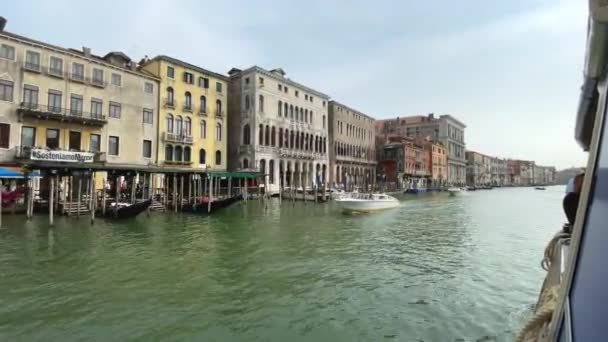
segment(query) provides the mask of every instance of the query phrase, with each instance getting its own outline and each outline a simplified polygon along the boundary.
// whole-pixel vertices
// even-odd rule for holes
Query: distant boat
[[[535,187],[535,190],[546,190],[546,188],[544,187],[538,186],[540,187]]]
[[[209,197],[205,196],[198,198],[194,204],[185,204],[181,210],[184,212],[191,212],[195,213],[204,214],[212,213],[218,210],[229,206],[239,201],[243,200],[243,195],[239,194],[234,196],[220,199],[215,199],[215,198],[211,200],[211,204],[209,207]]]
[[[404,193],[414,194],[423,193],[427,192],[427,189],[425,188],[409,188],[405,190]]]
[[[460,188],[454,187],[452,188],[448,188],[448,190],[447,190],[450,196],[455,196],[460,194],[463,190]]]
[[[151,204],[153,200],[149,199],[144,201],[131,204],[113,203],[106,211],[104,217],[111,219],[122,219],[134,217],[147,209]]]
[[[379,194],[362,194],[336,199],[335,202],[346,212],[370,212],[395,208],[399,206],[399,201],[394,197],[383,193]]]

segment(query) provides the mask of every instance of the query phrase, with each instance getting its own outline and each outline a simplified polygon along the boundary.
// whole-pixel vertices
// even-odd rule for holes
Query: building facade
[[[447,170],[448,174],[447,181],[448,185],[464,185],[466,181],[466,171],[467,165],[465,157],[466,146],[464,136],[466,125],[450,115],[442,115],[436,118],[434,114],[423,116],[398,117],[393,119],[377,120],[376,125],[376,135],[389,134],[396,134],[404,136],[417,137],[428,137],[433,140],[441,142],[446,148],[447,152],[448,165]]]
[[[509,185],[507,171],[507,163],[506,159],[495,157],[491,157],[491,185],[496,186],[502,186]]]
[[[253,169],[263,171],[266,176],[264,182],[268,186],[267,190],[271,193],[279,192],[282,187],[309,187],[325,185],[328,181],[329,161],[328,153],[329,129],[328,109],[329,96],[293,81],[286,77],[282,69],[267,70],[256,66],[243,70],[233,68],[230,72],[230,96],[228,110],[229,120],[229,166],[231,170],[246,170]]]
[[[346,106],[335,101],[329,101],[329,160],[330,166],[329,177],[331,186],[348,188],[350,184],[359,187],[374,184],[376,170],[375,149],[375,120],[369,116]]]
[[[467,186],[487,186],[492,185],[492,158],[486,155],[477,152],[471,151],[466,151],[467,169]]]
[[[156,151],[158,79],[148,73],[139,71],[136,64],[121,52],[111,52],[102,57],[95,55],[86,47],[81,50],[63,48],[0,30],[0,161],[6,164],[30,164],[34,167],[58,165],[91,165],[103,166],[112,165],[139,168],[154,164]]]
[[[385,137],[387,140],[383,143],[377,139],[378,174],[381,181],[386,182],[395,183],[402,189],[426,189],[431,185],[432,177],[432,150],[425,148],[423,144],[410,137],[406,137],[398,135]]]
[[[156,157],[159,166],[163,166],[201,170],[227,170],[227,141],[228,119],[226,113],[226,109],[228,98],[228,78],[224,76],[174,58],[160,55],[150,60],[143,60],[141,64],[142,69],[160,79],[160,89],[158,99],[159,114],[158,119],[158,149]]]
[[[427,151],[430,155],[430,164],[429,168],[431,173],[430,182],[430,186],[434,188],[443,187],[447,184],[447,152],[445,148],[441,142],[435,142],[431,140],[425,142],[423,146]]]

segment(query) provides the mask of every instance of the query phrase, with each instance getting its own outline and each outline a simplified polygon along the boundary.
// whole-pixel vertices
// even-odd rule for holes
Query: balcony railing
[[[80,74],[70,73],[69,76],[70,79],[77,82],[81,82],[84,83],[85,81],[85,76],[82,74]]]
[[[176,100],[171,98],[165,98],[163,102],[165,107],[174,109],[176,105]]]
[[[48,69],[48,74],[55,77],[63,78],[64,76],[64,74],[63,69],[53,68],[52,67]]]
[[[238,153],[249,153],[253,152],[254,149],[252,145],[240,145],[238,149]]]
[[[192,104],[185,103],[183,106],[183,111],[187,112],[191,112],[193,111],[193,107]]]
[[[215,117],[221,118],[225,116],[225,112],[220,110],[216,110],[215,115],[217,116]]]
[[[91,84],[92,85],[98,87],[105,88],[107,84],[103,79],[92,78],[90,82]]]
[[[34,63],[26,62],[24,64],[24,70],[40,73],[41,71],[41,67],[39,63],[38,64]]]
[[[181,134],[177,134],[168,132],[164,132],[164,141],[167,142],[177,143],[188,144],[192,144],[193,142],[193,137],[191,136]]]
[[[75,122],[81,122],[89,124],[99,125],[101,126],[107,123],[107,121],[104,115],[99,114],[64,108],[56,106],[48,106],[30,102],[22,102],[17,110],[22,122],[24,117],[42,118],[44,119]]]

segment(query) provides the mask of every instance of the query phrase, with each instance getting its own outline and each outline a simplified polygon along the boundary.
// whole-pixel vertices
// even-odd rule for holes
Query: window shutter
[[[208,78],[204,78],[204,88],[209,88],[209,80]]]
[[[3,148],[9,148],[10,129],[10,125],[8,124],[0,124],[0,147]]]

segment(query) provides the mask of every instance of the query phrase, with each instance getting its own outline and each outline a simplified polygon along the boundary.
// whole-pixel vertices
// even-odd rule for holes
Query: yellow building
[[[170,57],[161,55],[142,63],[142,69],[150,73],[160,79],[159,101],[157,165],[174,168],[189,168],[199,170],[226,170],[227,160],[227,119],[226,115],[227,97],[227,77]]]

